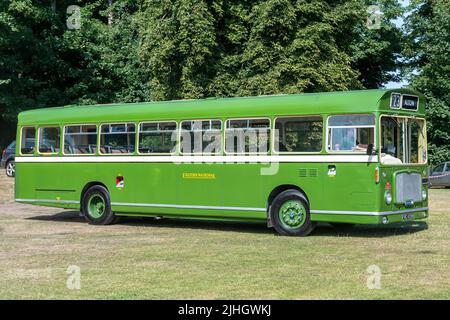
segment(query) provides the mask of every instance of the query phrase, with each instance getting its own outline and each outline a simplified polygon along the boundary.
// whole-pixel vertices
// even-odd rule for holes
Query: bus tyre
[[[311,221],[309,203],[302,193],[296,190],[291,189],[282,192],[275,197],[270,207],[270,218],[273,226],[278,233],[282,235],[293,236],[307,236],[315,229],[315,223]]]
[[[85,218],[89,224],[98,225],[107,225],[115,223],[118,220],[113,213],[111,209],[110,197],[107,189],[102,186],[97,185],[89,188],[84,194],[82,198],[81,206],[82,212]]]

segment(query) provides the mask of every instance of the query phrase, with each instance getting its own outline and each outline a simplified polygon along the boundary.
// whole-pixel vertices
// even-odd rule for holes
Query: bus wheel
[[[303,195],[303,194],[296,190],[287,190],[280,193],[273,201],[270,207],[270,216],[273,226],[278,233],[282,235],[295,236],[307,236],[314,230],[315,224],[310,218],[310,210],[308,201]]]
[[[81,208],[85,218],[89,224],[100,225],[106,225],[115,223],[117,219],[114,215],[111,209],[110,198],[107,189],[101,186],[97,185],[88,189],[82,197]]]

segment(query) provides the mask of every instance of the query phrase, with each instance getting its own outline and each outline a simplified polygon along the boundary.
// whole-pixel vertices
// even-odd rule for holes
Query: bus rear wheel
[[[315,223],[311,221],[309,203],[302,193],[296,190],[291,189],[282,192],[275,197],[270,207],[270,216],[272,224],[276,231],[281,235],[294,236],[307,236],[315,229]]]
[[[81,209],[84,216],[86,220],[89,224],[98,225],[107,225],[115,223],[117,221],[117,217],[113,213],[111,209],[111,205],[109,193],[107,189],[102,186],[96,185],[89,188],[84,194],[82,198],[81,205]]]

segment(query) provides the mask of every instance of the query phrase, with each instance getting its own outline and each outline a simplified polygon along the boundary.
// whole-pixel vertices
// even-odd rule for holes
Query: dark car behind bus
[[[14,177],[15,175],[15,148],[16,144],[14,140],[10,145],[4,149],[2,155],[0,163],[0,167],[6,169],[6,173],[8,177]]]

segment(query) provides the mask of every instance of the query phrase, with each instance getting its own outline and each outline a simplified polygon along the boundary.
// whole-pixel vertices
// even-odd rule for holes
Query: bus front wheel
[[[111,205],[109,193],[107,189],[102,186],[96,185],[89,188],[84,194],[82,198],[81,205],[82,212],[86,220],[89,224],[100,225],[106,225],[115,223],[117,220],[111,209]]]
[[[275,197],[270,207],[270,216],[272,224],[276,231],[281,235],[294,236],[307,236],[315,229],[315,223],[311,221],[309,204],[306,198],[301,192],[292,189],[284,191]]]

